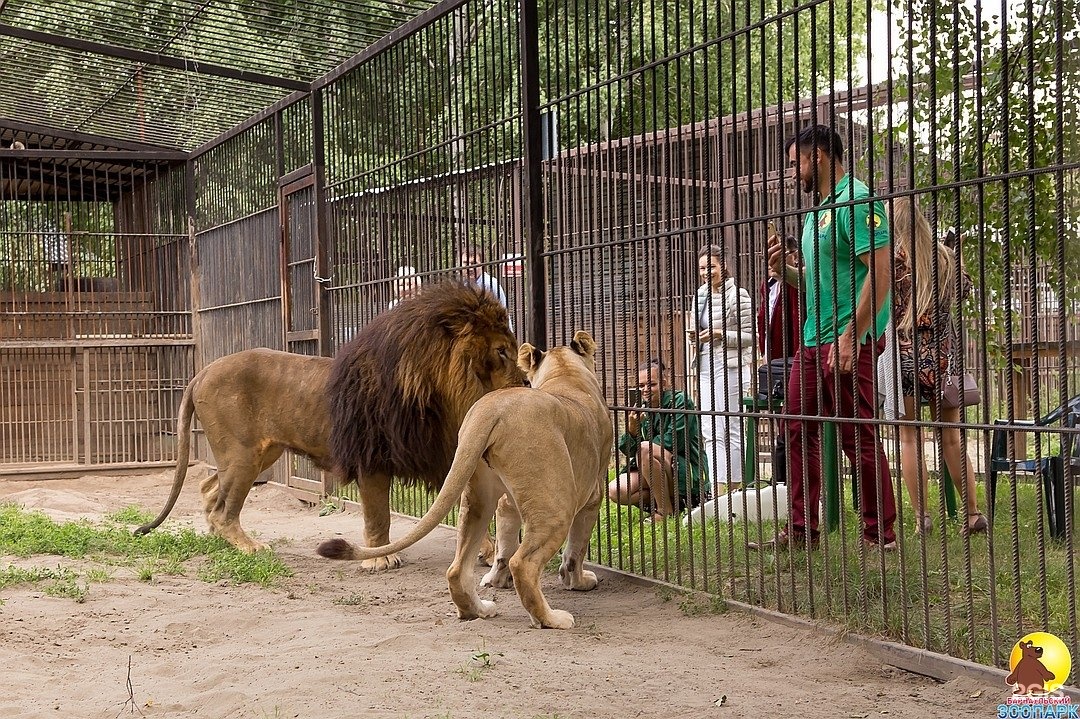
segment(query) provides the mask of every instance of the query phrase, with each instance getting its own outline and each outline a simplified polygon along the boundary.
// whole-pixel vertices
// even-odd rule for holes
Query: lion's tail
[[[178,498],[185,480],[189,462],[191,438],[191,422],[194,411],[194,404],[193,393],[198,380],[196,376],[187,386],[182,396],[177,423],[177,463],[171,492],[164,507],[154,520],[134,530],[134,535],[144,535],[157,527],[168,517]]]
[[[340,539],[330,540],[319,545],[316,552],[327,558],[360,560],[372,559],[399,552],[411,546],[431,532],[448,514],[459,499],[480,460],[491,444],[491,436],[497,417],[489,417],[483,426],[470,427],[468,414],[460,429],[458,446],[450,469],[443,485],[430,508],[407,535],[387,545],[379,547],[358,547]]]

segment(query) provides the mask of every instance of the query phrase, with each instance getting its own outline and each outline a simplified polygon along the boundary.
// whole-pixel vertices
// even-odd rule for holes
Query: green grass
[[[141,581],[151,581],[156,575],[186,575],[191,572],[206,582],[228,581],[235,584],[255,583],[265,587],[273,586],[279,577],[291,576],[291,571],[273,552],[265,551],[251,555],[243,554],[218,537],[198,534],[192,528],[169,531],[157,530],[144,536],[135,536],[126,525],[144,523],[154,516],[136,507],[128,507],[95,524],[87,521],[57,523],[41,512],[27,511],[9,503],[0,505],[0,555],[24,558],[45,555],[91,560],[105,566],[93,566],[83,574],[81,584],[78,575],[71,570],[61,568],[58,575],[50,570],[22,570],[10,566],[0,576],[0,589],[17,584],[53,581],[46,593],[84,601],[91,584],[107,581],[112,578],[111,566],[131,567]]]
[[[751,552],[746,545],[773,537],[775,524],[708,524],[689,529],[673,518],[662,524],[643,524],[640,510],[604,504],[590,549],[593,561],[735,600],[836,624],[847,628],[987,664],[1006,665],[1013,642],[1036,628],[1059,635],[1076,653],[1068,578],[1069,551],[1046,536],[1040,548],[1035,487],[1020,483],[1015,494],[1018,513],[1015,540],[1010,519],[1011,493],[1007,481],[1001,489],[994,536],[974,535],[968,540],[960,534],[963,518],[947,521],[944,533],[936,514],[934,531],[924,539],[914,534],[914,516],[906,500],[902,551],[883,555],[863,548],[849,497],[838,532],[823,534],[823,548],[810,552]],[[682,607],[686,614],[701,613],[698,600],[693,608]],[[931,491],[930,507],[937,509],[936,491]]]

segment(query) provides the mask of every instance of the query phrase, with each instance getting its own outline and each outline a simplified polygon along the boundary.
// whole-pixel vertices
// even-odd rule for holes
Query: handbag
[[[943,389],[942,404],[944,408],[957,408],[978,405],[981,401],[981,392],[974,376],[968,373],[961,375],[950,375],[945,378]]]
[[[769,362],[758,367],[757,390],[757,401],[761,403],[782,402],[784,398],[788,376],[790,375],[794,359],[793,357],[787,357],[774,359]]]

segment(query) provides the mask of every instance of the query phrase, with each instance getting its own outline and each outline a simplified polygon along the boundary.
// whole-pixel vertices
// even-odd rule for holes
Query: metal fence
[[[713,243],[736,286],[746,290],[753,324],[765,307],[767,226],[797,237],[809,212],[857,209],[860,203],[814,196],[794,180],[785,141],[810,124],[826,125],[844,144],[844,167],[886,201],[917,196],[934,238],[963,237],[956,251],[974,286],[967,298],[939,304],[964,331],[962,366],[977,376],[983,399],[953,423],[933,421],[925,407],[916,419],[867,419],[884,441],[890,479],[877,490],[896,497],[898,552],[865,545],[856,489],[865,472],[838,452],[825,458],[821,546],[811,551],[752,551],[782,526],[791,498],[757,507],[758,492],[738,495],[735,514],[758,513],[762,521],[735,521],[718,511],[649,522],[649,508],[604,503],[590,556],[595,561],[736,600],[826,621],[979,662],[1004,666],[1013,643],[1032,629],[1051,631],[1078,653],[1073,500],[1075,413],[1054,414],[1079,393],[1076,271],[1080,269],[1078,170],[1076,19],[1059,8],[1007,5],[993,18],[977,3],[948,6],[913,0],[880,10],[870,3],[719,5],[691,0],[631,3],[452,0],[438,5],[329,74],[188,156],[184,200],[192,227],[173,227],[174,240],[193,242],[191,298],[201,366],[215,358],[253,345],[329,355],[403,292],[447,276],[488,275],[503,290],[519,338],[551,346],[586,328],[600,341],[599,372],[617,432],[623,432],[641,362],[657,358],[666,365],[665,388],[685,392],[696,404],[689,413],[744,441],[736,463],[760,480],[775,481],[771,454],[783,406],[757,401],[756,370],[763,358],[755,336],[735,338],[736,405],[727,407],[702,390],[689,330],[699,328],[699,249]],[[930,468],[927,504],[934,532],[916,535],[916,512],[902,476],[898,435],[914,425],[926,429],[916,446]],[[993,521],[989,533],[964,534],[966,484],[950,493],[943,445],[960,428],[962,468],[976,471],[976,508]],[[67,415],[50,422],[10,410],[3,447],[28,447],[30,423],[68,447],[81,420]],[[275,476],[318,499],[319,475],[295,456]],[[36,387],[31,364],[11,362],[3,387]],[[422,512],[430,498],[402,492],[395,500],[403,511]],[[9,328],[25,310],[14,301],[0,317]],[[627,458],[612,450],[611,477],[627,470]],[[164,286],[186,308],[187,284]],[[721,466],[711,445],[709,466]]]
[[[7,474],[95,467],[129,468],[174,462],[174,409],[193,366],[193,351],[183,165],[146,161],[134,152],[108,154],[88,163],[79,153],[56,150],[41,158],[5,159],[0,169],[0,472]]]

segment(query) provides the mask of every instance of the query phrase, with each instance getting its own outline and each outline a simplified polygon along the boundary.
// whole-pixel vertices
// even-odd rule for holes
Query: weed
[[[86,571],[85,576],[87,583],[102,583],[110,581],[112,578],[112,574],[108,569],[102,568],[91,568]]]
[[[72,599],[79,603],[85,602],[89,589],[88,583],[80,584],[77,579],[77,575],[69,570],[63,570],[60,576],[56,577],[45,589],[45,593],[50,596],[67,598]]]
[[[117,524],[130,525],[143,525],[148,523],[154,519],[156,515],[141,508],[135,505],[130,505],[105,517],[105,521]]]
[[[665,603],[669,602],[672,600],[676,593],[674,589],[666,585],[662,585],[657,588],[656,593],[659,600]]]
[[[482,647],[474,652],[471,657],[471,661],[482,669],[491,669],[494,665],[493,657],[497,656],[500,657],[504,655],[500,652],[489,652],[486,648],[486,639],[482,639]]]
[[[679,603],[679,607],[686,617],[722,614],[726,612],[728,608],[722,597],[711,595],[703,595],[691,593],[686,593],[683,598]]]
[[[322,517],[343,511],[345,501],[333,496],[327,495],[321,499],[318,516]]]

